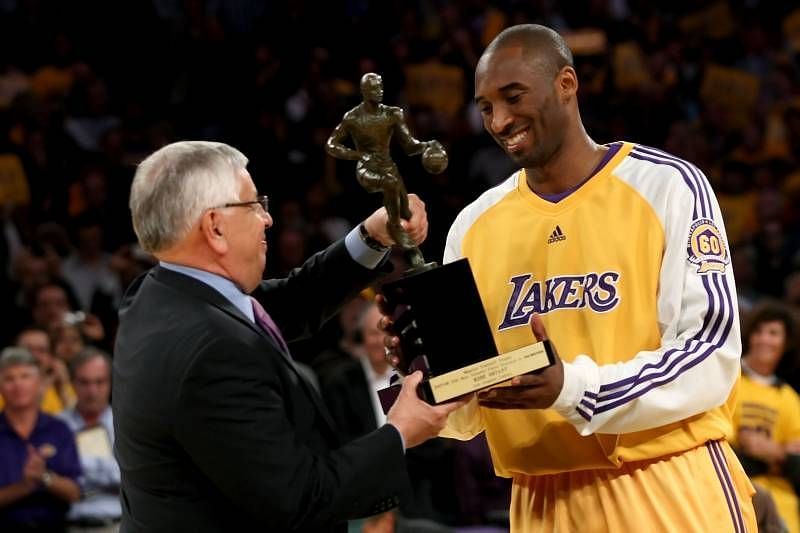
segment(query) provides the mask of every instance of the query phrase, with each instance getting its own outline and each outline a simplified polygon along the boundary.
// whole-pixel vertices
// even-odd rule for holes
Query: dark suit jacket
[[[216,290],[188,276],[157,267],[135,281],[122,303],[113,366],[115,446],[122,473],[123,532],[288,531],[344,531],[346,519],[376,513],[393,506],[405,476],[405,459],[397,429],[387,426],[348,444],[340,445],[340,437],[319,397],[297,372],[288,355]],[[340,302],[379,275],[353,262],[341,241],[313,257],[286,279],[266,281],[253,293],[273,317],[288,340],[317,329],[321,322],[336,311]]]
[[[342,437],[345,442],[353,440],[375,430],[377,426],[377,420],[373,409],[372,390],[360,361],[352,357],[341,363],[327,378],[321,381],[322,395]]]

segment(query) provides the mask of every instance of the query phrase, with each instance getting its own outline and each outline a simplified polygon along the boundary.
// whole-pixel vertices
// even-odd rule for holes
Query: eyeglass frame
[[[259,195],[255,200],[239,202],[231,202],[223,204],[219,206],[212,207],[211,209],[216,209],[232,207],[247,207],[253,205],[260,205],[264,213],[269,213],[268,206],[269,208],[269,199],[267,195]]]

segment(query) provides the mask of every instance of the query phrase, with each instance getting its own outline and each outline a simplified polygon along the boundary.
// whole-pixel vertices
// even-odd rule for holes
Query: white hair
[[[246,167],[248,160],[240,151],[223,143],[199,141],[181,141],[164,146],[146,158],[138,167],[133,180],[129,204],[132,215],[133,227],[142,248],[152,254],[168,248],[181,240],[185,236],[204,210],[229,202],[238,201],[240,192],[238,173]]]

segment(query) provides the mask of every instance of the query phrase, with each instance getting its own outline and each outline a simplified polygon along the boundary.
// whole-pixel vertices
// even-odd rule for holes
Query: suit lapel
[[[294,374],[312,399],[322,418],[332,432],[336,433],[335,424],[315,387],[299,372],[291,355],[282,349],[273,338],[258,325],[254,323],[226,298],[215,289],[204,283],[189,276],[157,266],[151,272],[158,281],[176,287],[180,290],[205,301],[224,312],[265,339],[276,352],[280,354],[281,358]]]

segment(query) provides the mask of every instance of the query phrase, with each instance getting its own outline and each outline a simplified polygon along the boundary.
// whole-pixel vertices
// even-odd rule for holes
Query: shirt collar
[[[160,266],[168,270],[180,273],[198,280],[215,289],[243,313],[247,317],[254,322],[254,315],[250,296],[242,292],[240,288],[230,280],[217,274],[187,266],[171,263],[164,261],[159,261]]]

